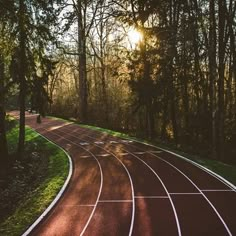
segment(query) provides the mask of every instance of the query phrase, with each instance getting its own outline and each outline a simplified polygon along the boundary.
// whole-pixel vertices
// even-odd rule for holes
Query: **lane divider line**
[[[94,144],[99,144],[97,145],[104,144],[104,142],[103,142],[98,141],[94,142]]]
[[[90,206],[90,207],[95,205],[93,204],[63,204],[62,207],[79,207]]]
[[[168,196],[135,196],[136,199],[168,199]]]
[[[114,144],[118,144],[118,142],[116,141],[111,141],[108,143]]]
[[[97,199],[96,198],[96,203],[95,203],[93,211],[91,213],[89,218],[80,235],[82,236],[84,233],[89,224],[90,221],[94,213],[98,203],[98,200],[100,197],[103,184],[103,174],[102,169],[100,163],[96,157],[89,151],[82,147],[80,148],[82,148],[86,151],[92,155],[97,162],[100,170],[101,178],[100,183],[100,187]],[[59,135],[56,133],[55,132],[59,131],[57,130],[53,130],[51,134],[54,135],[55,135],[62,139],[66,140],[71,143],[72,143],[76,146],[80,147],[81,146],[76,143],[66,138],[61,135]],[[43,128],[44,130],[49,131],[48,129],[44,128]],[[50,141],[50,140],[46,138],[46,139]],[[21,236],[25,236],[27,235],[23,235]],[[57,145],[59,147],[56,143],[55,145]],[[59,132],[61,132],[60,130]]]
[[[132,200],[99,200],[99,203],[122,203],[125,202],[123,203],[128,202],[132,202]]]
[[[132,140],[124,139],[120,141],[123,143],[132,143],[133,141]]]
[[[132,214],[130,227],[129,236],[132,236],[133,228],[134,224],[135,210],[135,205],[134,192],[134,188],[131,176],[127,168],[121,160],[114,154],[108,151],[100,146],[95,144],[95,146],[96,146],[103,149],[105,151],[109,153],[117,159],[121,164],[124,168],[128,176],[130,183],[131,187],[132,199]],[[72,134],[69,134],[63,131],[62,131],[57,130],[53,132],[59,132],[67,134],[73,137],[79,138]],[[65,139],[73,143],[73,142],[60,135],[56,134],[56,135],[60,137],[60,136]],[[92,216],[94,211],[95,211],[96,206],[94,209],[94,210],[91,215]],[[83,235],[84,231],[79,235]],[[75,143],[77,146],[79,145]],[[86,228],[88,224],[89,223],[87,223]],[[90,153],[92,152],[87,151]],[[89,222],[91,220],[90,218]],[[128,153],[127,154],[128,156]],[[96,205],[97,207],[97,204]]]
[[[129,155],[129,153],[119,153],[116,155],[124,156]]]
[[[94,154],[82,147],[82,148],[93,156],[96,161],[98,165],[100,170],[100,174],[101,176],[99,192],[95,203],[94,208],[91,213],[89,218],[81,233],[79,234],[82,236],[87,228],[92,218],[92,216],[93,216],[99,200],[101,193],[103,185],[103,173],[100,163],[97,158],[96,158]],[[76,146],[80,147],[81,146],[76,143],[66,138],[61,135],[59,135],[56,133],[54,133],[59,131],[57,130],[55,130],[51,132],[55,132],[53,133],[60,138],[61,138],[68,141],[68,142],[72,143]],[[59,132],[61,132],[60,130]]]
[[[164,151],[150,151],[148,152],[155,153],[162,153]]]
[[[207,190],[202,190],[200,191],[207,192],[236,192],[234,190],[230,189],[217,189],[219,190],[215,189],[211,189]]]
[[[90,144],[86,142],[82,142],[78,144],[82,145],[80,146],[86,146]]]
[[[127,138],[125,139],[131,141],[135,143],[140,143],[145,145],[148,146],[160,149],[162,151],[164,151],[174,155],[188,162],[201,169],[210,175],[217,179],[221,182],[225,184],[225,185],[229,187],[236,192],[236,186],[229,181],[227,180],[223,177],[211,170],[183,156],[172,151],[170,151],[166,149],[160,147],[147,143],[131,138]],[[112,135],[111,136],[112,138]]]
[[[153,145],[142,141],[137,140],[131,137],[132,138],[125,138],[125,140],[131,141],[135,143],[140,143],[150,147],[152,147],[160,149],[162,151],[167,152],[176,156],[188,162],[201,169],[207,173],[220,181],[229,187],[236,192],[236,186],[229,181],[227,180],[223,177],[211,170],[206,167],[202,166],[202,165],[191,160],[183,156],[172,151],[170,151],[164,148],[162,148],[158,146]],[[85,128],[81,127],[77,124],[74,123],[74,125],[78,126],[81,129],[85,129]],[[101,131],[97,131],[93,130],[91,131],[101,133]],[[86,128],[89,129],[91,130],[90,128]],[[111,137],[113,136],[111,135],[110,135]],[[110,142],[112,142],[111,140]],[[115,140],[114,142],[116,142]]]
[[[175,218],[178,234],[179,236],[183,235],[182,234],[179,221],[176,209],[171,196],[170,195],[165,185],[159,175],[155,172],[153,168],[140,158],[139,157],[135,155],[130,153],[132,155],[139,160],[150,169],[160,182],[165,190],[169,199],[170,203],[172,207]]]
[[[223,177],[211,170],[185,157],[176,153],[163,148],[139,141],[135,141],[138,143],[141,143],[146,145],[149,146],[160,149],[161,150],[171,154],[180,158],[188,162],[204,171],[213,177],[217,179],[224,184],[229,187],[236,192],[236,186],[227,180]]]
[[[94,154],[98,157],[107,157],[112,155],[110,154],[100,154],[98,155]]]
[[[232,190],[236,191],[236,190],[235,186],[225,179],[212,171],[190,160],[189,160],[186,158],[173,152],[160,148],[158,149],[160,149],[167,152],[179,157],[194,165],[198,167],[206,172],[219,180],[231,188],[232,188]],[[197,188],[207,201],[213,209],[225,227],[225,228],[230,236],[232,235],[228,227],[218,212],[214,206],[210,201],[204,194],[196,185],[196,184],[192,182],[192,180],[176,167],[170,163],[157,156],[157,158],[159,158],[167,163],[173,167],[181,173]],[[136,142],[145,144],[146,145],[151,146],[157,148],[153,145],[148,144],[138,141],[134,140],[136,141]],[[149,153],[153,155],[155,155],[151,153],[151,152]],[[141,159],[137,157],[139,159],[142,161]],[[147,165],[145,162],[144,163]]]
[[[188,176],[175,166],[169,162],[154,154],[150,153],[151,155],[155,155],[156,157],[157,158],[161,160],[171,166],[180,173],[187,179],[188,179],[191,184],[192,182],[192,184],[202,195],[209,204],[220,220],[224,226],[229,236],[232,236],[232,234],[229,228],[226,223],[223,219],[220,214],[215,207],[207,197],[202,191]]]
[[[86,156],[81,156],[78,158],[86,159],[87,158],[91,158],[93,156],[88,156],[84,155]]]
[[[203,195],[199,192],[200,193],[197,192],[193,193],[169,193],[172,195]]]
[[[169,200],[172,207],[176,222],[178,234],[180,236],[182,236],[182,234],[180,226],[179,221],[175,207],[172,199],[165,185],[161,179],[158,175],[152,168],[151,166],[150,166],[145,162],[137,156],[128,151],[127,150],[127,154],[126,152],[125,155],[129,155],[129,154],[140,160],[142,162],[150,169],[161,183],[167,194]],[[134,193],[132,181],[131,177],[127,168],[123,163],[123,162],[118,159],[114,154],[112,154],[124,167],[126,170],[129,176],[131,184],[132,189],[133,207],[133,213],[134,215],[135,208]],[[134,217],[132,217],[131,227],[133,230],[134,221]],[[94,139],[94,138],[88,135],[84,135],[90,138]],[[130,230],[129,235],[130,236],[132,235],[132,230]],[[70,136],[75,137],[77,137],[72,134],[69,134]],[[64,133],[66,133],[63,131],[58,131]],[[106,151],[104,148],[103,149]],[[109,152],[108,150],[107,152]]]

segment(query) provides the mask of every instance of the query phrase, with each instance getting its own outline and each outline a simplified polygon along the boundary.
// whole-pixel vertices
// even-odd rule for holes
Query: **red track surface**
[[[87,235],[91,236],[98,235],[117,235],[121,236],[130,235],[162,235],[169,236],[173,235],[200,236],[236,235],[236,192],[231,186],[196,166],[182,159],[160,149],[135,142],[130,142],[100,132],[82,128],[77,125],[58,120],[47,118],[43,119],[41,124],[36,124],[36,116],[27,114],[26,121],[28,125],[47,138],[63,148],[69,153],[73,161],[73,174],[69,185],[64,195],[42,223],[30,234],[35,235],[52,236]]]

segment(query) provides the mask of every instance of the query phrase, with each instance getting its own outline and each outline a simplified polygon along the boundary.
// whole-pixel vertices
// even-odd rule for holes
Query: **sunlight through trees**
[[[1,79],[0,115],[1,147],[6,146],[4,131],[5,110],[9,105],[5,100],[19,94],[18,104],[21,111],[21,123],[19,145],[19,153],[24,145],[24,110],[30,108],[29,104],[36,103],[37,110],[60,116],[76,119],[80,122],[98,125],[173,144],[182,149],[208,157],[235,163],[236,121],[236,36],[235,19],[236,3],[232,0],[205,1],[201,0],[180,1],[170,0],[166,1],[108,0],[72,0],[50,1],[50,5],[38,0],[30,1],[25,0],[7,1],[1,0],[0,15],[0,73]],[[6,154],[8,150],[1,148],[2,152]],[[37,92],[40,83],[41,92]]]

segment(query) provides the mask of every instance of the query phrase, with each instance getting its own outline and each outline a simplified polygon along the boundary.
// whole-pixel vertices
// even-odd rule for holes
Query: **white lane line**
[[[168,199],[168,196],[135,196],[136,199]]]
[[[180,226],[176,210],[172,199],[166,187],[161,179],[153,169],[145,162],[137,156],[129,152],[125,153],[119,153],[119,155],[122,154],[128,155],[130,154],[141,161],[142,162],[150,169],[159,180],[161,183],[166,192],[172,207],[174,214],[176,222],[178,233],[179,236],[181,236],[182,235]],[[129,177],[131,185],[132,190],[133,208],[132,218],[130,232],[129,231],[129,236],[133,235],[132,234],[133,227],[134,223],[135,205],[134,194],[134,190],[132,180],[129,172],[127,168],[123,163],[123,162],[119,160],[116,156],[112,154],[122,165],[125,169]],[[85,135],[88,137],[94,139],[94,138],[88,135]],[[72,134],[71,136],[73,136]]]
[[[96,144],[101,145],[105,143],[103,142],[97,141],[93,143]]]
[[[146,153],[147,152],[133,152],[133,154],[142,155]]]
[[[118,144],[118,142],[116,141],[111,141],[108,143],[114,144]]]
[[[172,154],[183,159],[188,162],[194,165],[203,170],[207,173],[220,181],[229,187],[234,191],[236,191],[236,187],[233,184],[226,180],[222,177],[210,170],[200,165],[199,164],[187,159],[187,158],[184,157],[175,153],[158,147],[160,149],[167,152]],[[221,216],[220,216],[218,212],[215,208],[213,204],[207,199],[203,192],[199,189],[201,192],[213,209],[222,222],[226,228],[226,229],[230,236],[231,235],[232,235],[228,228],[226,224],[223,220]],[[152,145],[137,141],[137,142],[150,146],[157,148],[153,145]],[[153,155],[155,155],[151,153],[151,152],[149,153]],[[176,168],[178,170],[175,166],[172,167]],[[168,164],[172,165],[171,163]],[[194,182],[193,184],[195,185]]]
[[[73,172],[73,163],[71,158],[67,152],[61,147],[41,134],[39,133],[37,133],[49,142],[56,146],[63,151],[66,155],[68,159],[69,163],[69,172],[67,178],[64,183],[62,187],[57,195],[51,203],[46,209],[37,219],[22,235],[23,236],[28,236],[34,229],[34,228],[38,226],[39,224],[53,208],[62,196],[66,189],[72,176]],[[35,129],[31,128],[32,129],[36,131],[37,132]]]
[[[124,168],[127,173],[130,183],[131,187],[132,197],[132,214],[131,223],[130,227],[129,236],[132,236],[133,228],[134,224],[135,210],[135,205],[134,192],[134,188],[131,176],[127,168],[121,160],[112,153],[108,151],[107,152],[109,153],[117,159],[121,164]],[[96,202],[95,206],[92,213],[91,214],[89,221],[91,220],[91,216],[92,216],[94,212],[98,202]],[[70,136],[78,138],[79,137],[74,136],[73,134],[69,134]],[[77,144],[67,139],[69,141],[72,143],[73,143],[78,146]],[[67,134],[67,133],[63,131],[59,131],[60,132]],[[99,146],[97,147],[101,148],[106,151],[105,149]],[[83,234],[85,230],[83,230],[81,234],[81,235]],[[87,229],[88,223],[88,222],[87,222],[86,227]],[[87,135],[85,135],[88,137],[91,137]],[[96,157],[94,158],[98,161]],[[102,193],[99,193],[99,197],[100,195]],[[67,138],[62,137],[65,139]],[[92,152],[87,151],[90,153]],[[100,166],[100,163],[98,162],[99,164]],[[59,130],[55,131],[57,132],[57,131]],[[58,134],[57,136],[59,136]]]
[[[162,153],[164,151],[150,151],[148,152],[155,153]]]
[[[129,155],[129,153],[119,153],[116,155],[124,156]]]
[[[83,159],[90,158],[92,156],[88,156],[84,155],[86,156],[80,156],[79,158]]]
[[[85,142],[80,142],[79,144],[83,146],[86,146],[90,144],[86,142]],[[64,131],[59,131],[62,132]]]
[[[93,211],[91,213],[89,218],[80,235],[82,236],[87,228],[92,218],[92,216],[93,216],[99,200],[101,193],[103,185],[103,173],[100,163],[97,158],[96,158],[94,154],[87,150],[82,147],[82,148],[93,156],[97,163],[99,167],[100,171],[101,178],[100,181],[100,186],[99,191],[94,207]],[[77,146],[79,147],[81,146],[76,143],[62,136],[55,133],[56,132],[59,130],[55,131],[54,130],[54,134],[61,138],[70,142],[71,143],[72,143]],[[59,132],[65,133],[66,132],[60,131]]]
[[[99,200],[99,203],[122,203],[125,202],[123,203],[128,202],[132,202],[132,200]]]
[[[197,188],[197,189],[202,195],[212,208],[224,226],[229,236],[232,236],[232,234],[228,227],[226,223],[221,216],[217,210],[211,202],[198,186],[185,174],[175,166],[169,162],[154,154],[150,153],[151,155],[155,155],[156,157],[157,158],[161,160],[171,166],[180,173],[191,182],[194,187]]]
[[[138,143],[140,143],[150,147],[152,147],[160,149],[160,150],[174,155],[175,156],[180,158],[188,162],[202,170],[216,179],[217,179],[224,184],[234,191],[236,192],[236,186],[218,174],[207,168],[191,160],[190,160],[183,156],[176,153],[160,147],[147,143],[137,140],[130,138],[128,140]]]
[[[93,204],[63,204],[62,207],[87,207],[85,206],[89,207],[96,206]]]
[[[234,190],[228,189],[216,189],[212,190],[214,189],[204,190],[204,189],[200,191],[207,192],[236,192]]]
[[[172,195],[201,195],[200,191],[199,193],[195,192],[197,193],[169,193]]]
[[[131,140],[121,140],[122,143],[133,143],[133,141]]]
[[[147,152],[150,153],[152,155],[156,156],[156,157],[170,165],[178,171],[188,179],[198,190],[207,201],[215,212],[224,226],[229,235],[230,236],[232,236],[232,234],[227,225],[224,221],[220,214],[219,213],[214,206],[202,191],[194,184],[192,180],[176,167],[167,161],[164,160],[158,156],[151,152]],[[197,166],[202,169],[209,173],[210,175],[214,176],[214,174],[210,172],[206,171],[206,169],[201,167],[200,165],[196,165]],[[173,154],[177,156],[179,156],[174,153],[168,151],[168,152]],[[228,185],[229,183],[227,180],[225,184]],[[236,190],[232,187],[230,183],[230,187],[234,189],[232,190]],[[139,158],[140,157],[136,157],[142,161],[144,161]],[[197,163],[192,162],[194,163],[190,162],[195,165],[195,164]],[[221,178],[220,180],[224,183]],[[179,157],[183,158],[182,157],[182,156]],[[188,161],[187,158],[186,161]],[[219,177],[216,175],[217,177],[215,178]],[[154,145],[149,145],[152,146]]]
[[[129,236],[132,236],[133,228],[134,224],[135,210],[135,205],[134,192],[134,188],[131,176],[127,168],[121,160],[115,155],[111,153],[112,155],[113,156],[118,160],[126,171],[127,175],[128,175],[131,187],[132,197],[132,215],[130,227]]]
[[[172,207],[174,214],[176,222],[178,233],[179,236],[181,236],[182,235],[180,226],[179,221],[177,214],[172,198],[167,189],[161,178],[159,176],[154,170],[152,167],[147,164],[147,163],[137,156],[133,155],[135,154],[129,153],[132,155],[136,158],[138,159],[151,170],[161,183],[166,192]]]
[[[178,157],[195,166],[202,170],[213,177],[221,182],[225,185],[229,187],[231,189],[236,192],[236,186],[234,185],[224,178],[211,170],[185,157],[173,152],[160,147],[156,147],[156,146],[139,141],[136,142],[138,142],[152,147],[159,148],[161,150],[171,154]]]
[[[112,155],[110,154],[109,154],[105,153],[107,154],[103,154],[95,155],[98,157],[107,157]]]

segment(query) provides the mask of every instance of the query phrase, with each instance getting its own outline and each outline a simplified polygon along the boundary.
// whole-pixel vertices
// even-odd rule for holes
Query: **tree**
[[[13,46],[13,38],[11,34],[12,32],[11,28],[13,27],[13,17],[12,12],[14,9],[13,5],[13,1],[5,1],[1,0],[0,3],[1,8],[0,9],[0,21],[1,19],[0,26],[0,166],[4,169],[9,162],[8,151],[5,123],[6,112],[5,109],[6,95],[12,83],[9,79],[9,75],[7,75],[9,64],[9,60]]]
[[[123,129],[128,126],[132,133],[138,133],[153,138],[161,138],[168,142],[173,142],[178,146],[206,156],[221,159],[233,160],[235,155],[234,145],[236,133],[234,126],[235,120],[236,88],[235,84],[236,66],[235,21],[236,3],[232,0],[227,1],[223,0],[212,1],[198,0],[180,1],[174,0],[162,1],[150,0],[146,1],[136,0],[106,0],[102,1],[73,1],[74,11],[69,14],[71,22],[75,22],[79,25],[76,37],[77,49],[75,53],[77,57],[72,59],[74,67],[78,68],[75,74],[79,100],[80,116],[84,113],[89,119],[80,118],[81,121],[87,121],[112,128]],[[136,47],[128,48],[127,33],[131,27],[143,33],[143,38]],[[111,22],[117,25],[115,32],[110,27]],[[119,114],[119,119],[116,119],[114,114]],[[74,64],[76,59],[79,65]]]
[[[60,7],[55,8],[55,3],[60,4],[61,1],[51,1],[48,3],[39,0],[31,1],[23,0],[19,0],[18,5],[16,2],[17,11],[16,28],[17,36],[16,43],[17,41],[18,61],[18,71],[15,72],[19,74],[19,93],[20,115],[19,137],[18,146],[18,150],[19,158],[23,158],[22,157],[24,151],[25,135],[25,106],[26,94],[28,86],[30,79],[37,78],[37,77],[31,77],[37,73],[37,63],[42,63],[46,49],[50,42],[55,40],[53,33],[56,33],[55,28],[56,30],[57,17],[61,9]]]
[[[95,1],[85,0],[84,1],[78,0],[73,0],[73,5],[74,11],[68,12],[67,16],[68,22],[65,28],[69,29],[72,24],[76,21],[77,25],[77,53],[74,54],[78,56],[78,73],[79,77],[77,81],[77,85],[79,93],[78,95],[79,99],[79,112],[78,117],[81,122],[87,122],[88,102],[88,97],[87,64],[87,40],[89,36],[92,27],[97,16],[98,10],[100,6],[105,0],[99,0]]]
[[[5,109],[5,95],[4,76],[4,60],[1,54],[0,55],[0,158],[0,165],[3,167],[5,167],[8,161],[8,152],[6,135],[5,122],[5,114],[6,116]]]

